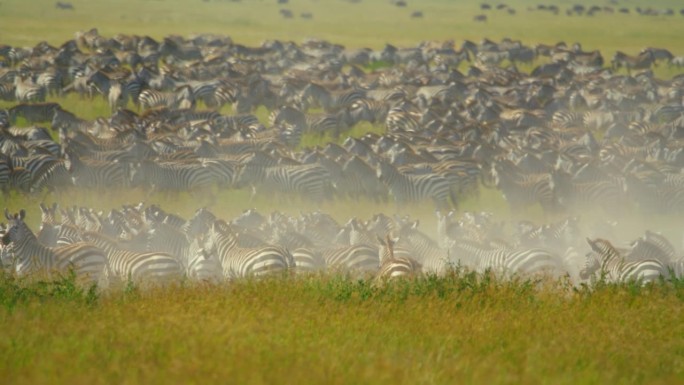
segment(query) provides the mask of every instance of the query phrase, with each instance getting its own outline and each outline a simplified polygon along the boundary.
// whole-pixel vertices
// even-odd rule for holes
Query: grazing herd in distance
[[[631,213],[677,217],[684,212],[684,76],[659,80],[651,70],[656,65],[676,64],[678,58],[665,48],[647,47],[638,55],[615,53],[608,67],[601,51],[584,51],[579,43],[528,46],[516,40],[466,42],[426,42],[405,49],[388,44],[382,49],[351,49],[315,38],[299,44],[275,40],[251,47],[217,35],[169,36],[159,41],[148,36],[124,35],[105,37],[93,28],[56,47],[44,42],[29,48],[0,45],[0,99],[10,107],[0,110],[0,188],[6,197],[14,191],[28,195],[63,194],[74,189],[104,193],[133,188],[167,194],[189,191],[197,198],[215,199],[216,190],[247,189],[254,194],[272,196],[284,203],[294,199],[316,206],[328,201],[394,201],[397,207],[432,200],[440,215],[458,207],[458,203],[485,188],[498,190],[516,215],[538,206],[550,217],[568,217],[584,210],[596,210],[608,220],[628,220]],[[187,275],[191,260],[209,264],[226,279],[253,274],[253,259],[267,254],[266,270],[284,271],[295,267],[300,246],[323,266],[360,263],[349,269],[378,274],[385,260],[395,261],[408,275],[418,272],[443,273],[447,265],[460,264],[475,270],[495,268],[508,272],[529,273],[514,266],[541,266],[539,270],[569,273],[577,282],[599,269],[614,280],[680,275],[678,254],[670,243],[646,235],[643,239],[656,245],[636,252],[621,249],[589,232],[566,245],[565,227],[532,245],[487,236],[434,240],[410,233],[394,238],[408,224],[396,220],[385,231],[363,235],[363,248],[341,256],[322,248],[274,241],[283,237],[302,235],[294,224],[277,226],[257,243],[240,245],[246,238],[229,223],[212,218],[203,222],[200,240],[183,227],[192,220],[178,220],[177,228],[163,236],[188,241],[172,251],[155,248],[146,243],[156,230],[150,222],[120,224],[112,231],[80,226],[71,239],[73,246],[41,243],[23,223],[24,215],[5,213],[9,224],[3,230],[3,253],[14,262],[14,270],[65,266],[82,260],[85,267],[100,266],[110,275],[144,277],[148,270],[135,271],[138,261],[154,258],[175,275]],[[59,99],[71,93],[85,101],[100,99],[109,104],[112,115],[88,121],[61,107]],[[580,246],[589,245],[592,251],[584,269]],[[357,138],[347,134],[359,126],[371,131]],[[268,121],[259,121],[256,111],[262,107],[269,111]],[[529,74],[518,69],[518,63],[537,64]],[[147,240],[131,248],[129,242],[138,235]],[[487,223],[472,219],[474,227],[483,232]],[[130,212],[142,216],[148,208],[140,207]],[[233,113],[220,113],[229,104]],[[305,145],[313,137],[318,146]],[[549,223],[538,229],[556,229]],[[19,121],[34,125],[20,128]]]

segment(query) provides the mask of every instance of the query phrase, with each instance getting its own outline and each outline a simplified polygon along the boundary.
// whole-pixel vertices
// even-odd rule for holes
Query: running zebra
[[[35,235],[24,222],[25,213],[23,209],[17,214],[11,215],[5,208],[5,216],[8,221],[8,225],[2,240],[4,246],[12,244],[12,249],[14,254],[17,272],[20,276],[35,273],[51,275],[57,273],[62,274],[72,269],[80,283],[93,284],[102,284],[107,273],[107,259],[103,251],[93,245],[85,243],[76,243],[62,247],[50,248],[39,243]]]
[[[605,279],[608,282],[623,282],[638,281],[645,284],[646,283],[656,281],[662,276],[667,276],[667,268],[659,261],[650,259],[630,262],[625,260],[624,256],[608,241],[603,239],[598,238],[594,240],[587,238],[587,241],[593,251],[586,254],[586,262],[584,268],[580,273],[580,278],[585,280],[591,278]]]
[[[169,254],[161,252],[139,252],[127,250],[120,245],[118,241],[96,232],[83,232],[82,237],[83,241],[93,244],[106,252],[111,274],[108,278],[110,285],[114,279],[133,282],[138,284],[142,283],[149,284],[163,284],[180,278],[182,274],[182,267],[178,260],[173,256]]]
[[[254,276],[263,276],[282,273],[295,266],[294,260],[289,251],[277,246],[267,246],[251,248],[243,248],[238,246],[237,237],[233,229],[222,221],[216,221],[204,238],[202,243],[205,255],[216,255],[220,262],[224,277],[229,280]]]
[[[449,180],[439,175],[432,173],[428,173],[420,175],[406,175],[401,173],[392,165],[384,161],[380,161],[376,170],[376,176],[386,184],[397,204],[402,204],[412,202],[418,202],[429,199],[433,200],[438,208],[445,209],[450,207],[449,200],[451,197],[451,203],[457,207],[458,201],[450,185]]]

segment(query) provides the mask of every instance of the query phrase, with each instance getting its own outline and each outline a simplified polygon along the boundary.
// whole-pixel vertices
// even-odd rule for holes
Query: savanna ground
[[[120,292],[100,293],[76,287],[68,276],[54,282],[35,282],[0,276],[0,378],[7,383],[283,383],[511,383],[597,383],[684,383],[684,285],[678,280],[645,287],[631,284],[573,288],[562,282],[499,281],[488,276],[473,276],[457,271],[443,278],[424,278],[377,288],[369,282],[338,277],[280,278],[215,286],[181,284],[163,289],[141,290],[131,286]],[[404,8],[390,6],[386,0],[365,0],[361,2],[293,0],[284,6],[272,1],[194,1],[174,0],[72,1],[75,11],[59,11],[50,0],[5,0],[0,3],[0,43],[31,46],[44,39],[55,46],[73,37],[76,31],[97,27],[103,36],[124,33],[162,37],[169,34],[218,33],[250,46],[271,38],[300,42],[307,37],[323,38],[350,47],[382,48],[386,43],[411,47],[425,40],[471,40],[513,38],[527,44],[581,41],[584,49],[600,49],[608,62],[616,49],[635,54],[645,46],[663,47],[684,56],[684,16],[648,17],[621,14],[572,17],[525,10],[539,2],[520,0],[506,2],[517,10],[516,16],[491,10],[488,23],[472,22],[481,1],[413,0]],[[16,195],[1,204],[13,210],[28,208],[30,223],[38,224],[37,204],[40,200],[108,209],[143,199],[188,217],[200,204],[206,204],[221,217],[229,218],[252,206],[265,213],[275,209],[295,214],[310,207],[260,198],[250,202],[247,191],[221,192],[215,201],[200,203],[190,195],[145,197],[139,190],[95,195],[81,192],[29,199]],[[393,204],[338,202],[319,207],[342,220],[354,214],[364,218],[375,212],[396,212]],[[499,193],[485,189],[479,197],[461,202],[460,210],[489,210],[505,218],[510,214]],[[109,114],[106,101],[84,101],[73,95],[56,100],[66,109],[88,119]],[[657,230],[681,236],[681,218],[634,218],[633,233],[638,236],[642,223],[658,224]],[[613,7],[683,8],[678,0],[620,1]],[[434,223],[431,205],[404,208],[402,212],[424,220],[426,229]],[[282,20],[279,9],[313,13],[313,19]],[[654,70],[658,76],[668,78],[681,71],[662,65]],[[384,128],[361,125],[348,134],[357,136]],[[602,2],[554,1],[562,10],[576,3],[607,5]],[[304,138],[303,146],[320,145],[331,138]],[[422,20],[408,18],[416,9],[424,13]],[[541,220],[540,209],[533,209],[528,216]],[[264,123],[268,112],[260,109],[256,114]]]

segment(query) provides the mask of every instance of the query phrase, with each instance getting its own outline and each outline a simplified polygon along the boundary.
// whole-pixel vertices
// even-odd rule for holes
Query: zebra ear
[[[588,243],[592,249],[593,251],[595,247],[595,241],[590,240],[592,239],[587,238],[586,239]]]
[[[24,209],[21,209],[19,213],[19,219],[23,220],[25,217],[26,212],[25,211]]]
[[[8,208],[5,208],[5,211],[4,211],[6,219],[11,220],[14,218],[10,215]]]

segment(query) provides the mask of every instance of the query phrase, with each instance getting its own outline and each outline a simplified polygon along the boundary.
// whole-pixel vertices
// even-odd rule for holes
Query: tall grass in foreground
[[[28,282],[5,276],[0,277],[0,375],[11,384],[34,383],[96,384],[101,383],[281,383],[372,384],[475,383],[500,384],[542,383],[565,384],[592,383],[675,383],[684,381],[684,323],[682,317],[684,286],[680,280],[642,287],[634,284],[573,288],[563,284],[522,280],[500,281],[489,275],[454,273],[442,278],[426,278],[377,286],[368,281],[329,276],[239,281],[229,285],[182,285],[143,291],[133,288],[94,296],[87,291],[70,291],[67,296],[61,288],[72,286],[70,276],[54,282]]]

